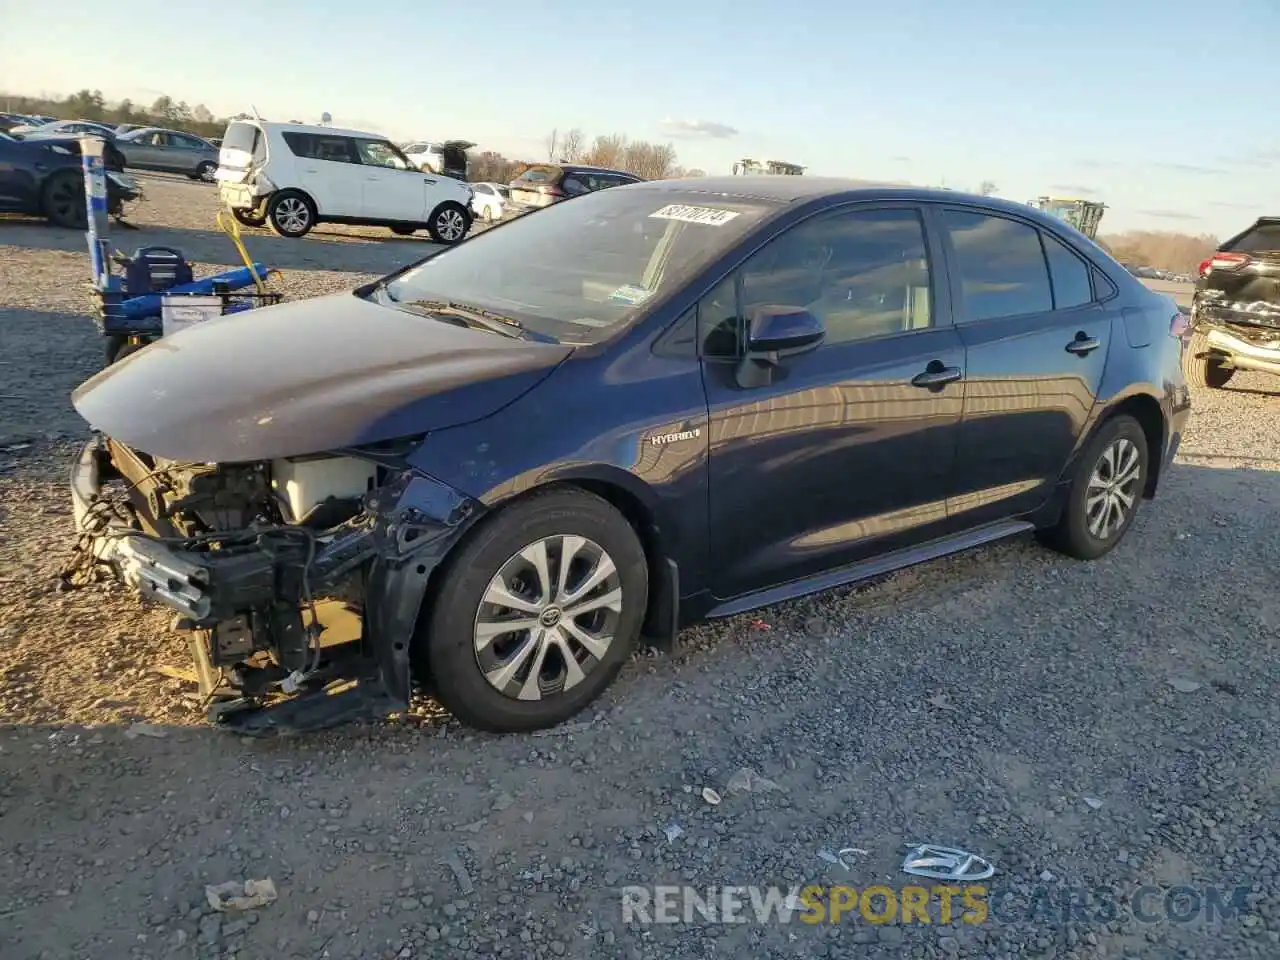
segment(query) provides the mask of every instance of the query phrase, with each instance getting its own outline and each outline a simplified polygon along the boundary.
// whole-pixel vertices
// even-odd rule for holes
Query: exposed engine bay
[[[317,729],[369,714],[382,715],[408,707],[409,653],[420,605],[430,575],[477,505],[437,482],[406,467],[396,446],[242,464],[180,463],[149,456],[102,437],[84,449],[71,477],[80,539],[63,579],[74,588],[108,573],[174,612],[173,628],[187,633],[201,695],[212,719],[248,733],[271,734]]]

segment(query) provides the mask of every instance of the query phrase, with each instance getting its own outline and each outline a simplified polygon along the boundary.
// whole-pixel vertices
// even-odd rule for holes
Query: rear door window
[[[286,132],[281,135],[292,152],[300,158],[320,160],[333,162],[360,164],[355,146],[350,139],[345,137],[295,132]]]
[[[1055,309],[1062,310],[1086,305],[1094,300],[1090,278],[1090,269],[1084,261],[1064,244],[1047,232],[1041,233],[1045,254],[1049,266]]]
[[[1002,216],[952,208],[942,211],[943,226],[949,237],[961,286],[962,322],[974,322],[1052,311],[1053,296],[1049,273],[1038,229]]]

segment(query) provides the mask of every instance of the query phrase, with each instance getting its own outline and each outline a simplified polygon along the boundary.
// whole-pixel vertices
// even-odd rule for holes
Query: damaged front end
[[[175,612],[174,626],[188,635],[200,691],[212,720],[249,735],[276,735],[321,729],[356,719],[382,716],[407,709],[411,689],[410,654],[419,615],[433,572],[481,509],[479,504],[405,463],[413,442],[383,444],[313,456],[240,464],[180,463],[154,458],[101,435],[84,447],[73,468],[71,487],[79,539],[64,578],[72,587],[106,574]]]

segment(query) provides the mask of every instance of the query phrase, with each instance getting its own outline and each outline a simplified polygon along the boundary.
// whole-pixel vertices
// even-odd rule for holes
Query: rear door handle
[[[937,387],[960,380],[964,374],[960,367],[948,367],[936,360],[930,363],[924,372],[917,375],[911,380],[913,386],[928,388]]]
[[[1067,345],[1065,349],[1070,352],[1078,356],[1084,356],[1101,347],[1100,341],[1081,332],[1077,334],[1076,338]]]

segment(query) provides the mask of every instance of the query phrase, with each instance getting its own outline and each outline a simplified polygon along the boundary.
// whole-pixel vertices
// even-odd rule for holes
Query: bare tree
[[[580,161],[583,152],[585,139],[583,131],[579,128],[575,127],[564,132],[560,139],[558,154],[558,160],[571,163]]]
[[[603,136],[596,136],[591,148],[584,157],[584,162],[597,166],[613,168],[618,168],[622,163],[627,147],[627,138],[619,133]]]
[[[559,133],[558,128],[550,131],[545,140],[545,144],[547,155],[547,161],[553,163],[558,159],[558,155],[560,143]]]
[[[980,185],[978,189],[978,194],[982,196],[990,196],[995,194],[998,189],[997,185],[993,182],[985,179]]]

